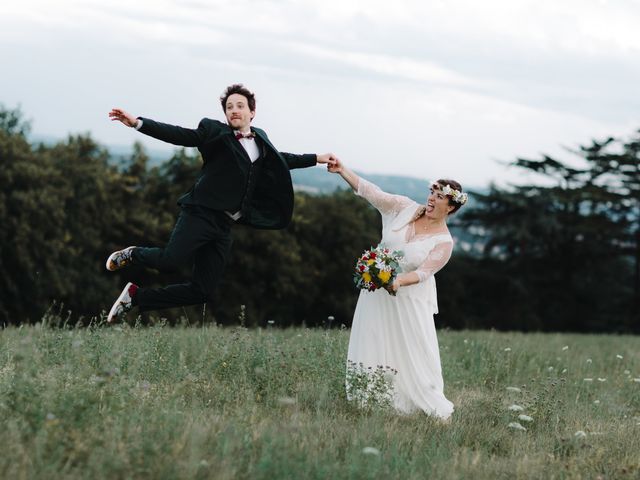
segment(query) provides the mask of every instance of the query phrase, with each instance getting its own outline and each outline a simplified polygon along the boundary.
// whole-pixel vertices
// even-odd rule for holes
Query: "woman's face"
[[[439,185],[433,184],[430,188],[430,193],[427,199],[425,217],[433,219],[442,219],[447,217],[449,213],[454,207],[449,204],[449,197],[444,194],[440,189]]]

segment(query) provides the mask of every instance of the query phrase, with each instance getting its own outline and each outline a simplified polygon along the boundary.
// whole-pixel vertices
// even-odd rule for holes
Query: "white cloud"
[[[356,52],[343,49],[332,49],[306,44],[291,44],[291,49],[305,55],[309,55],[319,58],[363,69],[372,73],[376,73],[403,79],[438,83],[450,85],[469,86],[478,86],[480,82],[463,76],[427,61],[417,61],[398,55],[379,55]]]

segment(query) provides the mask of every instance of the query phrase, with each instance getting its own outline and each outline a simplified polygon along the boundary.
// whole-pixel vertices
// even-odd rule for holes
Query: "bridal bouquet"
[[[399,262],[403,254],[399,251],[393,251],[380,245],[378,247],[365,251],[356,262],[354,276],[354,282],[357,288],[370,291],[374,291],[380,288],[384,288],[392,284],[396,276],[401,270]]]

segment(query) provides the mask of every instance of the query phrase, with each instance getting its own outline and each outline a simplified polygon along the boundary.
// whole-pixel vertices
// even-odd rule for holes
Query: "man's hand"
[[[329,166],[335,164],[338,160],[337,156],[336,156],[332,153],[326,153],[324,154],[318,154],[316,155],[318,164],[326,164]]]
[[[134,127],[137,123],[137,118],[134,116],[123,110],[118,108],[114,108],[109,112],[109,116],[112,121],[119,121],[125,125],[129,127]]]

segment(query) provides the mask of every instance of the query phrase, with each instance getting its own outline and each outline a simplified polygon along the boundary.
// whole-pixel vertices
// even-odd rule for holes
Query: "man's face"
[[[238,94],[232,94],[227,99],[225,107],[225,113],[228,123],[233,129],[243,131],[249,130],[250,123],[256,112],[249,110],[248,101],[245,96]]]

